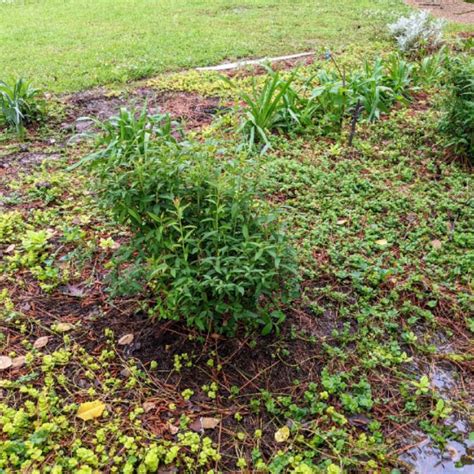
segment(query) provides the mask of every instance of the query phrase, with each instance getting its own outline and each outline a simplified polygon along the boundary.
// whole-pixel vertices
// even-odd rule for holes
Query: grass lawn
[[[391,17],[407,9],[401,0],[294,0],[187,0],[42,0],[0,5],[0,69],[2,77],[22,76],[49,90],[60,92],[77,90],[115,81],[122,82],[169,70],[214,64],[226,59],[298,52],[307,50],[333,48],[351,42],[369,42]]]

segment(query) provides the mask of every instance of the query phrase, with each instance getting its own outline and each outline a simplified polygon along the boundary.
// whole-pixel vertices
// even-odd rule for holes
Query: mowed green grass
[[[225,59],[292,53],[308,50],[332,48],[349,43],[371,41],[383,31],[385,23],[408,9],[401,0],[119,0],[17,0],[12,4],[0,4],[0,78],[22,76],[49,90],[59,92],[78,90],[115,81],[122,82],[149,76],[163,71],[214,64]]]

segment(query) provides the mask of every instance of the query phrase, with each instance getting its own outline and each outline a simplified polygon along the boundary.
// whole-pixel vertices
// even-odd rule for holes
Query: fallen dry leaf
[[[24,312],[29,311],[31,309],[31,305],[28,303],[22,303],[24,304],[20,304],[19,309]]]
[[[129,334],[124,335],[118,340],[118,344],[121,345],[128,345],[132,343],[134,339],[134,335],[131,333]]]
[[[376,244],[380,246],[384,246],[388,243],[386,239],[380,239],[374,242],[376,243]]]
[[[203,430],[216,428],[219,424],[220,423],[220,419],[208,417],[201,417],[193,421],[189,426],[190,429],[197,432],[202,432]]]
[[[64,323],[59,323],[54,325],[54,330],[61,333],[69,331],[73,329],[74,327],[72,324],[63,322]]]
[[[432,241],[431,244],[434,249],[440,249],[442,246],[442,242],[440,240],[436,239]]]
[[[220,421],[220,419],[208,417],[204,417],[200,418],[203,429],[213,429],[219,425]]]
[[[447,449],[447,451],[452,459],[454,460],[458,458],[458,452],[455,447],[452,446],[448,446]]]
[[[341,219],[337,221],[338,226],[339,225],[342,225],[346,223],[347,223],[347,219]]]
[[[154,409],[156,406],[157,405],[153,402],[144,402],[142,406],[142,407],[146,414],[147,413]]]
[[[10,357],[6,356],[0,356],[0,370],[5,370],[11,367],[12,365],[12,360]]]
[[[12,368],[18,368],[22,366],[26,363],[26,357],[24,356],[18,356],[12,360]]]
[[[120,371],[120,375],[122,375],[124,377],[129,377],[131,373],[130,369],[127,367],[126,367]]]
[[[193,421],[189,426],[190,429],[196,432],[201,432],[203,431],[202,426],[200,419],[197,419]]]
[[[367,417],[363,415],[359,414],[358,414],[348,418],[349,423],[355,426],[365,426],[369,424],[371,420]]]
[[[9,245],[5,250],[4,253],[8,254],[11,253],[15,250],[16,246],[15,244],[13,244]]]
[[[179,429],[180,428],[170,423],[168,425],[168,429],[171,434],[174,435],[178,433]]]
[[[282,443],[288,440],[290,435],[290,431],[288,426],[283,426],[283,427],[276,431],[274,435],[275,442]]]
[[[44,347],[48,344],[49,340],[49,336],[43,336],[39,338],[34,342],[33,347],[37,349],[40,349]]]
[[[79,407],[77,412],[77,416],[83,420],[86,421],[96,418],[100,417],[105,409],[105,404],[99,400],[94,400],[96,401],[82,403]]]
[[[64,294],[75,297],[79,297],[79,298],[84,296],[84,291],[80,287],[73,285],[69,285],[71,284],[67,285],[65,289]]]

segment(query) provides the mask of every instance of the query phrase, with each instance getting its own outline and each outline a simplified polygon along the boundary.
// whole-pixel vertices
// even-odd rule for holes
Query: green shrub
[[[217,151],[212,145],[175,141],[169,119],[164,119],[167,129],[158,131],[156,119],[141,115],[138,123],[131,112],[121,111],[121,116],[105,124],[101,142],[106,148],[85,159],[92,167],[101,204],[112,213],[118,223],[128,225],[132,235],[130,243],[122,249],[122,261],[129,262],[127,288],[139,290],[145,281],[156,297],[156,312],[160,318],[185,320],[188,325],[204,330],[233,333],[240,321],[252,326],[262,325],[264,334],[270,332],[283,317],[278,307],[279,295],[287,297],[287,284],[295,272],[292,253],[286,243],[276,216],[269,213],[266,204],[259,200],[246,179],[247,165],[239,161],[215,156]]]
[[[396,53],[385,60],[378,58],[373,63],[365,62],[362,69],[354,71],[349,75],[341,72],[329,74],[323,71],[317,76],[321,85],[314,90],[313,97],[319,102],[323,104],[321,116],[329,120],[333,128],[340,131],[344,118],[350,116],[358,103],[361,108],[363,117],[370,121],[379,120],[381,113],[388,113],[393,105],[397,102],[405,102],[410,98],[410,93],[413,88],[413,66]],[[325,91],[326,95],[319,94],[321,89]]]
[[[358,101],[362,106],[364,112],[370,121],[379,119],[380,115],[389,111],[394,100],[394,91],[388,84],[390,80],[385,74],[383,60],[377,59],[373,65],[366,62],[363,70],[352,75],[349,85],[349,94],[352,102]]]
[[[441,121],[440,127],[442,132],[448,137],[448,145],[453,147],[456,152],[468,157],[469,160],[474,163],[474,59],[471,57],[459,57],[451,61],[448,66],[448,74],[447,81],[448,93],[444,103],[444,115]]]
[[[18,134],[23,135],[26,126],[35,122],[43,118],[44,114],[44,104],[40,97],[41,93],[38,89],[32,87],[30,83],[22,79],[17,80],[13,85],[0,80],[0,124],[9,128],[15,129]]]

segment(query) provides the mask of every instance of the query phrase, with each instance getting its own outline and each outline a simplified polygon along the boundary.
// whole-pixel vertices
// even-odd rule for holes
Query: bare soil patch
[[[437,2],[433,2],[428,0],[406,0],[406,3],[417,8],[430,11],[434,16],[446,19],[453,22],[468,24],[474,24],[474,3],[468,3],[462,0],[441,0]]]
[[[205,97],[190,93],[162,92],[147,88],[140,88],[132,91],[116,94],[108,90],[101,88],[79,93],[65,98],[66,110],[66,118],[62,125],[64,129],[73,128],[80,133],[92,128],[92,121],[77,121],[81,118],[90,118],[105,120],[117,114],[122,107],[133,108],[140,110],[146,105],[150,114],[169,112],[173,118],[184,122],[187,128],[199,128],[211,122],[213,117],[221,108],[219,98]]]

